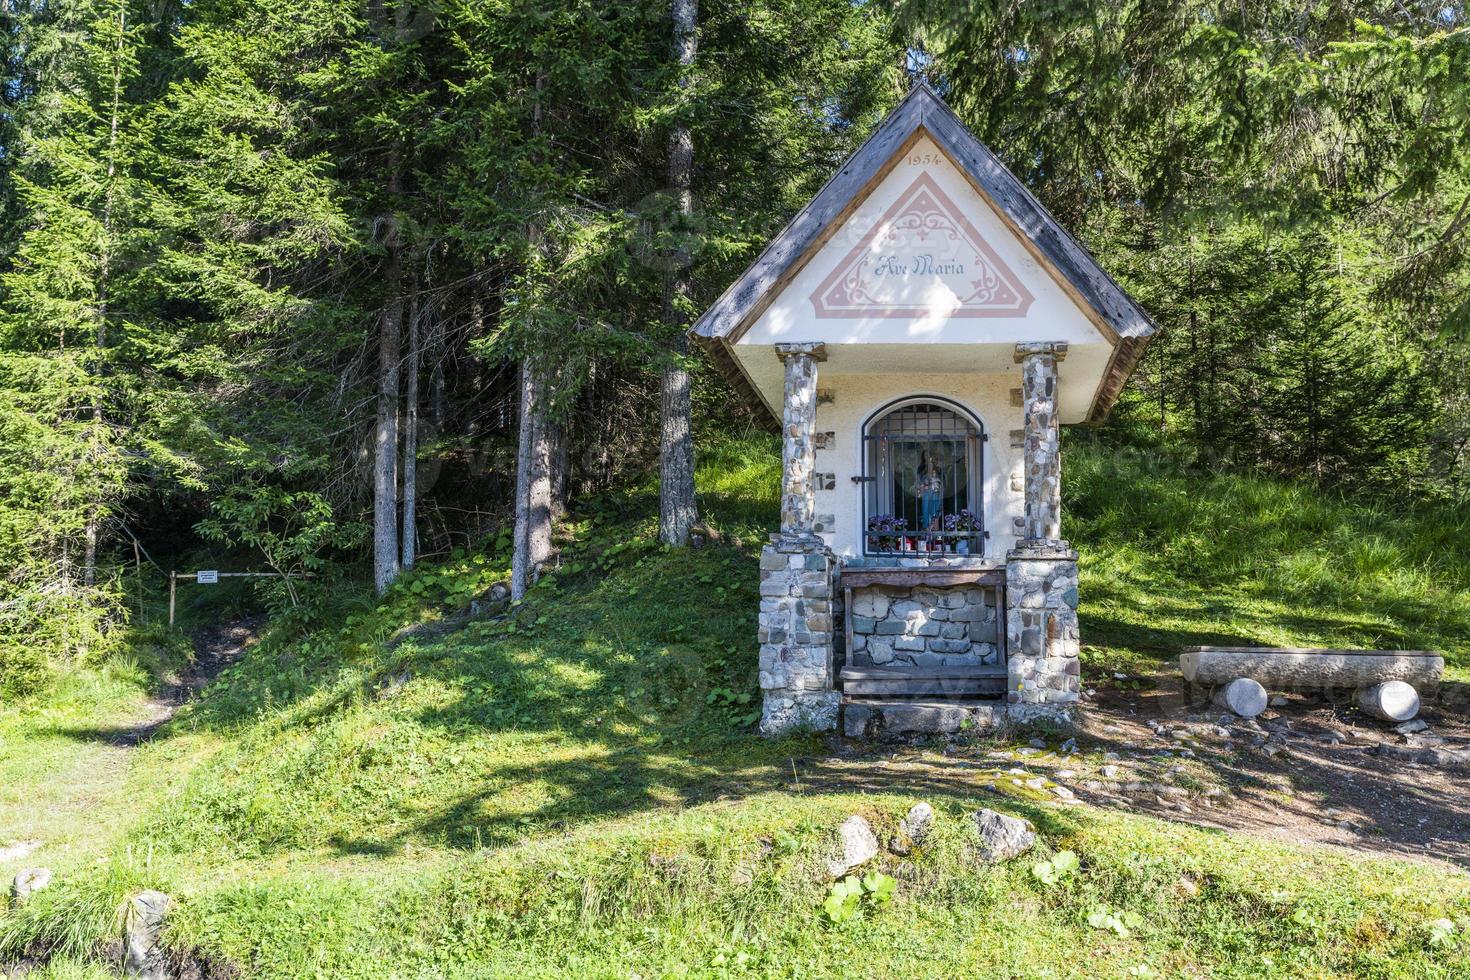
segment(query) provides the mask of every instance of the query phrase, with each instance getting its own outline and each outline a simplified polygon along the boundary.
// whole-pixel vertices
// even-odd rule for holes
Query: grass
[[[828,749],[817,739],[760,740],[749,733],[758,704],[754,673],[755,551],[776,509],[775,446],[758,438],[706,448],[700,473],[701,509],[721,540],[698,550],[666,552],[654,542],[650,489],[596,500],[563,529],[562,565],[510,617],[471,619],[462,610],[506,569],[503,544],[414,571],[382,604],[362,598],[309,637],[268,636],[146,746],[123,751],[108,738],[142,711],[144,672],[113,669],[81,675],[47,699],[0,709],[0,841],[37,836],[45,846],[22,862],[56,870],[56,885],[0,917],[0,959],[49,950],[48,977],[99,977],[96,941],[116,933],[117,909],[131,891],[158,887],[178,899],[167,941],[263,977],[720,976],[982,976],[1457,977],[1470,970],[1470,904],[1463,874],[1422,865],[1345,856],[987,792],[978,779],[922,783],[871,762],[860,778],[836,779],[815,763]],[[1083,552],[1088,671],[1128,664],[1155,669],[1185,641],[1364,643],[1375,637],[1446,649],[1461,670],[1466,627],[1463,547],[1415,515],[1396,514],[1266,481],[1161,470],[1081,444],[1068,455],[1069,534]],[[857,811],[886,837],[918,798],[939,811],[935,840],[910,859],[880,859],[899,881],[897,899],[839,927],[821,917],[836,826]],[[1070,848],[1083,858],[1079,872],[1045,885],[1024,861],[993,869],[976,863],[967,814],[983,804],[1032,819],[1050,850]],[[1103,910],[1138,916],[1127,935],[1089,924]],[[1367,541],[1351,561],[1329,559],[1335,546]],[[1454,933],[1437,938],[1432,922],[1454,920]]]
[[[1143,452],[1106,447],[1079,437],[1064,461],[1066,533],[1081,554],[1083,636],[1092,656],[1109,666],[1156,671],[1186,645],[1213,644],[1437,649],[1444,653],[1453,680],[1470,678],[1470,509],[1339,498],[1306,485],[1248,475],[1194,473]]]

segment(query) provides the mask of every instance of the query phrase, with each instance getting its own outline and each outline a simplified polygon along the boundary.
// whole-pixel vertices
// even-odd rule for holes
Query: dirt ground
[[[1418,719],[1428,727],[1410,734],[1361,714],[1347,696],[1276,695],[1265,714],[1248,721],[1228,714],[1162,678],[1118,678],[1088,691],[1072,741],[1063,734],[1015,742],[957,739],[946,745],[891,745],[879,756],[846,742],[828,760],[815,764],[811,777],[886,785],[911,779],[918,785],[975,786],[1017,796],[1146,813],[1162,818],[1307,845],[1323,845],[1470,867],[1470,713],[1458,709],[1453,690],[1427,702]]]
[[[1205,704],[1193,709],[1166,694],[1131,693],[1114,689],[1099,691],[1083,716],[1082,741],[1116,745],[1112,750],[1129,760],[1177,758],[1181,749],[1193,752],[1192,769],[1205,793],[1182,797],[1112,792],[1105,781],[1102,790],[1083,789],[1078,795],[1100,805],[1129,807],[1205,826],[1220,827],[1298,843],[1327,843],[1359,850],[1439,860],[1470,868],[1470,718],[1441,704],[1428,704],[1418,717],[1428,728],[1401,735],[1394,725],[1363,716],[1349,701],[1312,695],[1276,696],[1274,706],[1252,722],[1231,717]]]
[[[138,745],[152,737],[178,710],[240,656],[255,639],[264,624],[264,617],[246,617],[200,630],[193,638],[194,658],[187,668],[147,701],[147,714],[135,724],[117,731],[109,738],[113,743],[125,747]]]

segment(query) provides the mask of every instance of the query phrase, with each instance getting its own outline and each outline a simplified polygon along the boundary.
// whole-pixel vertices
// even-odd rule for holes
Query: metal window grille
[[[985,437],[977,425],[952,408],[938,402],[920,401],[900,405],[875,417],[864,430],[863,475],[864,552],[868,555],[891,554],[983,554],[986,533],[983,529],[983,465],[981,447]]]

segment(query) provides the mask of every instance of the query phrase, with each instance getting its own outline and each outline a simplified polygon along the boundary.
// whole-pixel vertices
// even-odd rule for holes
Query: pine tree
[[[42,67],[16,143],[20,164],[15,180],[28,220],[5,281],[6,303],[0,326],[0,517],[4,524],[2,549],[15,570],[0,587],[0,645],[29,643],[63,657],[105,645],[110,623],[122,614],[115,587],[104,568],[102,556],[117,508],[127,495],[131,472],[147,447],[133,439],[134,387],[128,366],[141,347],[126,311],[136,275],[129,267],[140,245],[134,207],[144,191],[137,175],[136,108],[130,89],[138,77],[137,29],[127,0],[97,0],[68,6],[47,29],[56,46],[37,44],[51,59]],[[0,671],[8,657],[0,650]]]

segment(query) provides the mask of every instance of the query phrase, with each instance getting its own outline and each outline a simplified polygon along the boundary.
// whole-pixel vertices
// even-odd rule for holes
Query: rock
[[[48,887],[52,879],[52,872],[46,868],[28,868],[21,871],[14,877],[11,893],[16,902],[23,902],[35,893]]]
[[[1470,750],[1455,750],[1427,747],[1399,746],[1384,742],[1378,745],[1374,751],[1380,756],[1428,765],[1451,766],[1461,767],[1470,765]]]
[[[1228,709],[1240,718],[1252,719],[1266,709],[1267,702],[1267,692],[1259,682],[1247,677],[1241,677],[1233,680],[1217,689],[1213,697],[1214,701],[1219,707]]]
[[[900,823],[899,832],[890,842],[889,848],[895,855],[908,856],[913,849],[922,845],[932,829],[934,821],[934,812],[929,804],[922,802],[914,805]]]
[[[510,598],[510,590],[507,583],[496,583],[491,586],[472,599],[469,606],[469,613],[472,618],[478,618],[495,615],[503,612]]]
[[[987,808],[975,812],[970,816],[980,837],[979,856],[986,863],[995,863],[1012,859],[1030,850],[1036,843],[1036,834],[1025,821],[996,812]]]
[[[1041,754],[1042,749],[1031,746],[1025,746],[1015,750],[1015,753],[1020,756],[1033,756]]]
[[[1075,778],[1076,774],[1075,770],[1067,769],[1060,769],[1055,772],[1056,778],[1065,779]]]
[[[933,828],[935,816],[931,806],[925,802],[921,802],[914,805],[900,824],[900,830],[916,844],[921,844]]]
[[[1030,739],[1028,744],[1032,747],[1038,749],[1044,749],[1048,746],[1044,739],[1038,737]]]
[[[1319,739],[1324,744],[1338,745],[1343,743],[1347,740],[1340,732],[1334,731],[1328,731],[1320,736]]]
[[[4,847],[0,847],[0,862],[7,862],[23,858],[41,847],[42,841],[34,839],[23,839]]]
[[[1070,801],[1075,799],[1075,795],[1072,790],[1065,786],[1058,785],[1051,788],[1051,792],[1061,799]]]
[[[1404,681],[1392,680],[1359,690],[1356,697],[1357,706],[1366,714],[1380,720],[1396,722],[1408,722],[1418,714],[1420,706],[1419,696],[1414,687]]]
[[[868,822],[860,815],[852,815],[838,828],[842,849],[841,857],[828,863],[829,873],[835,878],[839,878],[870,860],[878,854],[879,847],[877,838]]]
[[[1106,765],[1101,768],[1101,773],[1105,778],[1112,779],[1117,778],[1120,770],[1118,766],[1114,765]]]
[[[150,890],[134,896],[126,908],[123,937],[125,946],[123,965],[123,976],[139,980],[171,980],[166,953],[159,940],[171,901],[168,895]]]
[[[1121,757],[1119,753],[1112,751],[1104,752],[1103,761],[1112,763],[1121,761]]]
[[[876,712],[869,706],[854,703],[843,706],[843,727],[845,736],[851,738],[870,738],[877,721]]]
[[[1289,703],[1288,699],[1282,695],[1274,695],[1269,698],[1268,705],[1272,708],[1277,708],[1286,707]]]
[[[1395,726],[1394,730],[1397,734],[1404,735],[1408,735],[1424,731],[1430,727],[1428,723],[1421,719],[1417,718]]]
[[[1077,742],[1075,738],[1069,738],[1060,745],[1060,752],[1064,754],[1071,754],[1077,752]]]

